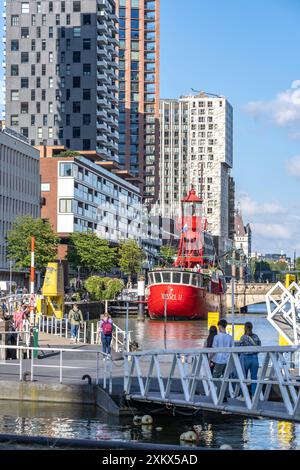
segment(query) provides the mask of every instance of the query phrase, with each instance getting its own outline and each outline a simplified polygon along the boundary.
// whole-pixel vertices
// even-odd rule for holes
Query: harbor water
[[[137,441],[141,442],[180,445],[179,438],[182,432],[192,429],[192,425],[202,425],[197,446],[211,448],[219,447],[223,444],[229,444],[235,449],[300,449],[300,425],[291,423],[265,419],[251,419],[226,414],[210,413],[199,414],[193,417],[155,415],[153,427],[134,426],[131,417],[117,418],[108,416],[93,406],[84,406],[60,404],[0,401],[0,433],[65,438],[103,440]],[[181,349],[202,347],[207,336],[207,323],[202,321],[189,322],[181,321],[167,321],[167,349]],[[129,327],[133,332],[134,338],[143,349],[162,349],[164,344],[163,321],[147,321],[138,323],[135,318],[130,318]],[[250,320],[254,325],[254,330],[261,338],[263,345],[273,345],[278,344],[278,334],[268,323],[266,318],[265,305],[252,307],[248,313],[243,315],[235,315],[235,323],[243,323]],[[115,320],[120,327],[124,329],[125,319],[121,318]],[[227,321],[231,324],[232,318],[228,314]],[[161,427],[161,431],[155,429]]]

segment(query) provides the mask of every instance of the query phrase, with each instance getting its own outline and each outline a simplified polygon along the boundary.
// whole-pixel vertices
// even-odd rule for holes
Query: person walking
[[[110,355],[111,353],[111,345],[113,329],[113,322],[111,317],[109,313],[105,312],[100,322],[100,331],[101,335],[102,349],[103,353]]]
[[[76,343],[78,338],[78,333],[79,329],[83,324],[83,316],[81,310],[79,309],[77,304],[75,303],[72,309],[69,311],[68,318],[71,324],[71,343]]]
[[[209,334],[205,342],[204,348],[212,348],[213,346],[213,342],[214,338],[218,333],[217,327],[213,325],[214,326],[211,326],[209,330]],[[210,369],[212,374],[215,366],[215,364],[212,359],[213,359],[213,354],[209,354],[208,356]]]
[[[258,371],[259,367],[258,357],[258,353],[252,352],[247,353],[243,352],[240,359],[245,373],[245,378],[247,379],[249,371],[250,371],[251,380],[257,380]],[[237,346],[244,347],[248,347],[261,346],[261,341],[257,334],[253,334],[253,324],[250,322],[246,322],[244,327],[245,331],[239,342],[238,341]],[[250,395],[254,396],[256,388],[257,383],[252,383],[250,387]]]
[[[234,345],[232,336],[226,333],[227,322],[225,319],[221,319],[218,323],[219,333],[214,337],[213,342],[213,348],[225,348],[232,347]],[[219,352],[212,355],[212,360],[215,364],[213,372],[213,378],[219,378],[223,376],[230,354],[226,352]],[[226,389],[224,398],[224,402],[227,402],[227,386]],[[217,390],[219,393],[220,383],[221,382],[217,382]]]

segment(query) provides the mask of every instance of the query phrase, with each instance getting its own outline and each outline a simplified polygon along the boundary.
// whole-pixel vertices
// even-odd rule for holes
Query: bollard
[[[38,329],[39,328],[35,327],[33,329],[33,347],[36,348],[38,348]],[[33,352],[33,356],[35,359],[38,358],[38,350],[36,349]]]
[[[138,312],[137,321],[145,321],[145,281],[146,280],[142,279],[138,281],[138,302],[139,300],[138,308]]]

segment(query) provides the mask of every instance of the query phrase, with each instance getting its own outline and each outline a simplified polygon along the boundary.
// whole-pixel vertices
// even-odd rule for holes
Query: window
[[[33,38],[33,40],[31,40],[31,50],[34,51],[36,50],[36,42]]]
[[[35,125],[35,115],[31,115],[31,124],[32,126]]]
[[[40,63],[41,58],[41,54],[38,50],[38,52],[36,52],[36,62],[39,63]]]
[[[80,127],[73,127],[73,138],[80,138]]]
[[[43,115],[43,126],[47,126],[48,122],[48,116],[47,115]]]
[[[19,99],[19,90],[11,90],[11,101],[18,101]]]
[[[18,26],[19,24],[19,15],[12,15],[11,18],[11,26]]]
[[[29,2],[22,2],[21,5],[21,12],[22,14],[26,14],[29,13]]]
[[[91,143],[90,139],[83,139],[83,150],[90,150],[91,148]]]
[[[40,113],[40,108],[41,108],[40,106],[40,102],[37,102],[36,105],[36,112],[39,113]]]
[[[73,88],[80,88],[81,86],[81,77],[76,76],[74,77],[73,78]]]
[[[89,14],[84,14],[83,17],[83,25],[91,25],[91,15]]]
[[[90,125],[91,121],[91,115],[89,114],[83,114],[83,125]]]
[[[42,64],[42,74],[43,76],[46,75],[46,65],[44,64]]]
[[[61,53],[61,63],[65,63],[65,53],[63,50]]]
[[[21,63],[28,63],[29,61],[29,53],[27,52],[21,52]]]
[[[45,26],[46,26],[46,14],[43,14],[42,17],[42,25]]]
[[[49,63],[53,63],[53,52],[49,52]]]
[[[21,88],[28,88],[29,84],[29,80],[28,77],[22,77],[21,80]]]
[[[91,74],[91,64],[83,64],[83,75],[86,76],[90,76]]]
[[[11,40],[11,51],[18,51],[19,49],[19,41],[17,40]]]
[[[65,163],[60,163],[60,176],[63,177],[68,177],[73,176],[73,163],[69,163],[63,162]]]
[[[43,137],[42,127],[38,127],[38,138],[40,139],[44,138]]]
[[[49,127],[48,130],[48,138],[51,139],[53,138],[53,127]]]
[[[49,102],[48,107],[48,109],[49,113],[53,113],[53,102]]]
[[[39,0],[37,3],[37,13],[41,13],[41,3]]]
[[[81,55],[80,51],[74,51],[73,54],[73,63],[80,63],[81,59]]]
[[[80,102],[73,102],[73,113],[80,113],[81,111],[81,107]]]
[[[50,183],[41,183],[41,191],[45,192],[49,192],[50,190]]]
[[[83,39],[83,49],[86,50],[90,50],[91,48],[91,39],[87,38],[89,39]]]
[[[22,27],[21,30],[21,38],[29,38],[29,28],[27,27]]]
[[[80,38],[81,36],[81,28],[79,27],[73,27],[73,37],[76,38]]]
[[[32,14],[31,17],[31,25],[34,26],[36,25],[36,18],[35,14]]]
[[[66,17],[66,24],[69,25],[71,24],[71,19],[70,14],[67,14]]]
[[[53,38],[53,27],[49,27],[49,38]]]
[[[34,76],[35,74],[35,66],[33,63],[31,66],[31,75]]]
[[[16,64],[12,65],[11,66],[11,76],[18,76],[19,74],[19,66]]]
[[[19,119],[18,115],[11,115],[11,121],[10,125],[13,126],[18,126],[19,124]]]
[[[83,89],[83,100],[91,100],[91,90],[89,89]]]
[[[70,126],[70,114],[67,114],[66,117],[66,125],[69,126]]]
[[[81,2],[79,1],[73,1],[73,12],[80,12],[81,10]]]
[[[49,88],[53,88],[54,83],[53,78],[54,77],[49,77]]]
[[[49,4],[49,12],[53,12],[53,1],[50,1]]]
[[[45,101],[46,99],[46,91],[44,88],[42,91],[42,100]]]
[[[44,38],[42,41],[42,50],[45,51],[46,49],[46,41]]]
[[[36,88],[40,88],[41,86],[41,79],[42,78],[38,77],[36,79]]]
[[[71,66],[72,65],[68,64],[66,66],[66,75],[70,75],[71,73]]]
[[[22,102],[21,105],[21,114],[27,114],[28,112],[28,102]]]
[[[66,41],[66,49],[69,50],[71,49],[71,40],[69,37]]]
[[[24,137],[28,138],[29,134],[28,128],[26,127],[24,128],[22,128],[20,129],[21,133]]]
[[[41,27],[37,27],[36,30],[36,32],[37,38],[41,38]]]
[[[56,21],[56,25],[60,25],[60,15],[58,14],[55,15]]]
[[[62,27],[61,30],[61,38],[65,38],[65,27]]]
[[[72,213],[72,199],[60,199],[59,204],[59,212],[62,213]]]

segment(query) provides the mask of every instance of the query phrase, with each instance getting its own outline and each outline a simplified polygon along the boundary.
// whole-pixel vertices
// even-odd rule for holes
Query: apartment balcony
[[[106,98],[102,97],[98,97],[97,95],[97,105],[99,105],[103,107],[104,108],[109,108],[109,104]]]
[[[108,90],[113,92],[118,93],[119,91],[119,87],[115,84],[109,84],[108,86]]]
[[[97,59],[97,67],[101,67],[101,68],[106,70],[108,66],[108,64],[106,60],[104,59]]]
[[[97,130],[104,132],[102,133],[107,133],[108,131],[108,127],[106,123],[105,122],[101,122],[97,121]]]
[[[97,86],[97,92],[103,93],[106,94],[108,93],[108,87],[104,84],[99,85],[101,86]]]
[[[102,108],[103,109],[97,109],[97,113],[96,111],[97,117],[99,117],[101,119],[106,121],[108,116],[106,110]]]
[[[111,77],[114,80],[118,80],[118,76],[117,75],[113,69],[107,69],[106,71],[107,75]]]
[[[108,34],[109,30],[109,29],[106,22],[102,21],[101,22],[97,22],[97,30],[99,34],[105,33]]]
[[[101,143],[97,144],[96,148],[98,153],[104,157],[107,158],[109,155],[109,153],[106,147],[103,147],[103,146],[99,144]]]
[[[97,75],[97,79],[102,82],[107,83],[108,83],[109,79],[107,74],[106,73],[102,71],[100,72],[98,71]]]
[[[97,132],[97,142],[101,143],[102,144],[107,144],[108,142],[107,135],[103,133],[99,134]]]
[[[97,50],[97,55],[103,58],[103,57],[107,59],[109,58],[109,55],[107,51],[107,47],[99,47],[98,45]]]
[[[97,42],[100,44],[106,44],[106,45],[108,44],[108,40],[107,36],[103,34],[99,34],[97,37]]]

